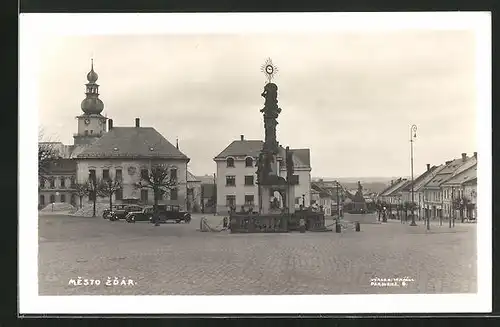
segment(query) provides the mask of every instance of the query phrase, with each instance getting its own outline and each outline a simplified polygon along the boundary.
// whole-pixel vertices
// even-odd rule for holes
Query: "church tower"
[[[107,118],[101,115],[104,108],[104,104],[99,98],[99,85],[96,83],[98,76],[93,67],[93,58],[91,61],[91,69],[87,76],[88,83],[86,84],[86,98],[82,101],[81,106],[83,113],[82,115],[76,117],[78,121],[78,132],[74,136],[74,144],[77,145],[88,144],[92,143],[106,132],[106,126]]]

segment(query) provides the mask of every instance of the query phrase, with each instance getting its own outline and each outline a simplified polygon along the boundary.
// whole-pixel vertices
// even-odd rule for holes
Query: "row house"
[[[395,180],[391,180],[391,185],[379,194],[378,200],[382,202],[390,204],[391,206],[395,206],[402,203],[402,189],[409,183],[408,179],[400,178]]]
[[[428,183],[423,186],[424,200],[423,206],[424,210],[424,214],[426,218],[444,218],[444,204],[445,198],[443,192],[443,184],[470,167],[474,165],[477,161],[477,153],[474,153],[474,157],[467,157],[467,153],[462,153],[461,158],[447,161],[444,166]]]
[[[324,214],[330,216],[332,215],[332,210],[334,202],[333,200],[334,194],[332,194],[330,190],[324,187],[321,182],[311,182],[311,199],[312,205],[316,204],[323,209]]]
[[[469,168],[457,174],[446,182],[442,184],[444,212],[443,213],[444,217],[448,218],[452,217],[462,219],[476,219],[477,181],[477,163]]]
[[[38,206],[40,210],[49,204],[58,202],[65,203],[69,203],[75,206],[77,201],[74,192],[75,182],[76,162],[67,158],[61,157],[49,163],[48,162],[47,173],[39,177],[39,195]]]
[[[441,165],[437,166],[430,167],[428,171],[426,171],[426,175],[422,179],[416,178],[414,185],[414,199],[416,204],[418,208],[417,213],[418,218],[425,218],[426,216],[425,212],[424,203],[425,192],[424,187],[432,180],[433,180],[437,173],[439,173],[446,165]]]
[[[216,175],[217,209],[217,213],[227,213],[230,207],[235,207],[239,210],[242,206],[245,210],[252,208],[255,210],[259,207],[258,198],[258,186],[256,182],[257,161],[264,142],[260,140],[246,140],[242,134],[239,140],[235,140],[214,158],[217,170]],[[294,178],[298,180],[298,184],[294,185],[295,191],[295,206],[297,207],[304,202],[307,207],[311,202],[311,176],[310,153],[310,149],[290,149],[293,155],[294,171]],[[276,159],[279,163],[280,177],[286,177],[286,166],[284,163],[285,153],[285,149],[280,146],[280,153]]]

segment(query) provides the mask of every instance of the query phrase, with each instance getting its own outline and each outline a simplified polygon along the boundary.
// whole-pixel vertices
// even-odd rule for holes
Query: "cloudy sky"
[[[312,176],[337,177],[373,177],[406,176],[410,174],[410,159],[409,132],[411,124],[419,125],[414,149],[416,174],[422,172],[426,163],[436,164],[477,151],[476,121],[475,41],[473,32],[415,30],[387,32],[338,32],[302,34],[183,35],[60,37],[46,39],[40,52],[39,121],[50,137],[71,145],[78,125],[74,117],[81,113],[80,104],[84,97],[86,75],[90,68],[90,58],[94,57],[94,68],[99,75],[100,93],[105,106],[104,113],[114,120],[115,126],[133,126],[135,117],[141,117],[141,125],[154,127],[174,144],[177,136],[182,151],[191,158],[190,169],[195,175],[215,172],[214,157],[243,133],[246,139],[263,139],[262,92],[266,78],[259,68],[269,56],[280,70],[275,80],[279,88],[279,102],[282,112],[278,120],[278,141],[293,148],[311,148]]]

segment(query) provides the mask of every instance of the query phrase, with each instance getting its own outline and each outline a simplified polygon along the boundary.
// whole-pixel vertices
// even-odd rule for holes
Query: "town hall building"
[[[47,169],[46,175],[39,179],[39,207],[56,202],[69,202],[76,206],[75,188],[77,184],[84,184],[89,180],[89,176],[98,179],[111,179],[120,181],[122,186],[114,195],[113,202],[118,203],[135,201],[144,204],[151,204],[155,201],[151,190],[145,189],[138,189],[134,186],[140,179],[142,173],[156,164],[163,164],[170,167],[170,178],[177,180],[177,187],[173,189],[161,199],[160,203],[179,205],[182,209],[193,208],[193,204],[188,203],[188,194],[192,193],[187,187],[194,182],[188,183],[188,176],[192,176],[187,169],[187,164],[191,160],[176,147],[166,139],[153,127],[144,127],[140,125],[140,119],[136,118],[133,127],[125,127],[113,126],[113,120],[103,116],[104,103],[99,97],[98,75],[94,70],[92,61],[91,70],[87,75],[86,96],[81,105],[82,112],[77,118],[78,123],[73,145],[65,145],[59,142],[40,142],[39,147],[50,147],[58,153],[58,159],[52,161]],[[109,202],[109,198],[98,198],[99,202]]]

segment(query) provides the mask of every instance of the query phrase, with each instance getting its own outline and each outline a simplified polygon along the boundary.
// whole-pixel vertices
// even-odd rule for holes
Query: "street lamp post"
[[[414,138],[416,138],[416,135],[417,127],[415,124],[411,126],[410,131],[410,138],[411,158],[411,212],[412,218],[410,226],[416,226],[416,224],[414,216],[414,182],[413,161],[413,146]]]
[[[303,204],[303,208],[305,209],[306,208],[305,205],[305,194],[302,194]]]
[[[452,226],[452,221],[454,214],[455,209],[454,206],[454,188],[452,185],[451,190],[451,210],[449,220],[449,228],[453,227]]]

